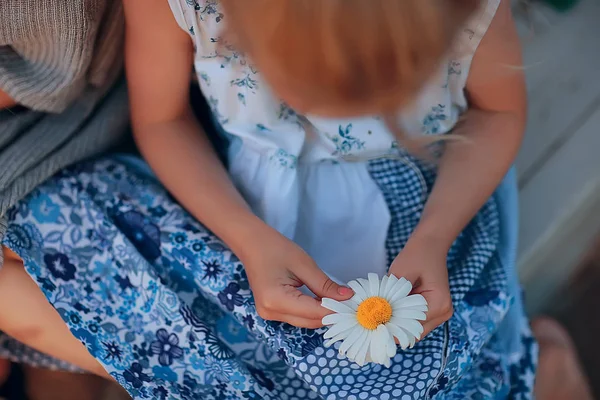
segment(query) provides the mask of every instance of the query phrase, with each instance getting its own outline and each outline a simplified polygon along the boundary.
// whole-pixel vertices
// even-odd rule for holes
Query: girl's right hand
[[[332,298],[339,301],[347,300],[353,296],[353,291],[332,281],[300,247],[277,232],[271,232],[265,237],[261,238],[259,244],[254,243],[254,249],[246,253],[241,259],[245,266],[246,272],[254,295],[257,312],[263,319],[268,320],[285,322],[294,326],[315,329],[322,327],[322,318],[331,312],[320,306],[320,300],[302,293],[299,289],[305,284],[318,298]]]

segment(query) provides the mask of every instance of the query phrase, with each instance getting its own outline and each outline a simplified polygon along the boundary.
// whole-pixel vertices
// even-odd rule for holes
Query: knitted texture
[[[121,0],[49,0],[42,3],[32,0],[1,0],[0,5],[0,88],[24,107],[0,111],[0,244],[7,229],[6,214],[10,208],[42,182],[63,168],[75,162],[100,153],[116,142],[126,129],[128,118],[127,96],[124,82],[115,83],[121,74],[124,25]]]

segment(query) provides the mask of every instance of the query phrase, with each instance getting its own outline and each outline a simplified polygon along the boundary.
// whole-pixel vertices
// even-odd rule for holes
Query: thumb
[[[453,310],[452,299],[449,290],[448,285],[436,285],[421,290],[417,290],[417,292],[424,296],[428,304],[429,310],[427,313],[427,319],[424,323],[424,331],[422,335],[422,338],[426,336],[430,332],[450,319],[453,314]]]
[[[301,271],[294,271],[297,277],[319,298],[331,298],[340,301],[348,300],[355,294],[350,288],[338,284],[330,278],[315,264],[309,266],[304,266]]]

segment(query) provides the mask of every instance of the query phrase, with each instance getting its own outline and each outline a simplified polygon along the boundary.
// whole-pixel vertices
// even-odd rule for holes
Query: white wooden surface
[[[600,0],[581,0],[580,4],[568,14],[559,14],[536,4],[529,17],[533,24],[517,16],[523,43],[530,105],[527,134],[517,164],[519,171],[521,218],[519,266],[526,293],[527,306],[533,314],[551,307],[558,289],[565,283],[600,230],[600,42]]]

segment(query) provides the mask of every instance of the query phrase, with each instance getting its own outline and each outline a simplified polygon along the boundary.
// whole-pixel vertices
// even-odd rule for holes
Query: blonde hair
[[[480,0],[220,0],[224,7],[229,38],[239,50],[246,53],[276,91],[282,86],[315,107],[334,105],[352,113],[382,115],[397,138],[408,151],[422,149],[423,140],[415,141],[403,133],[395,117],[398,110],[414,96],[439,64],[466,19],[478,6]]]

